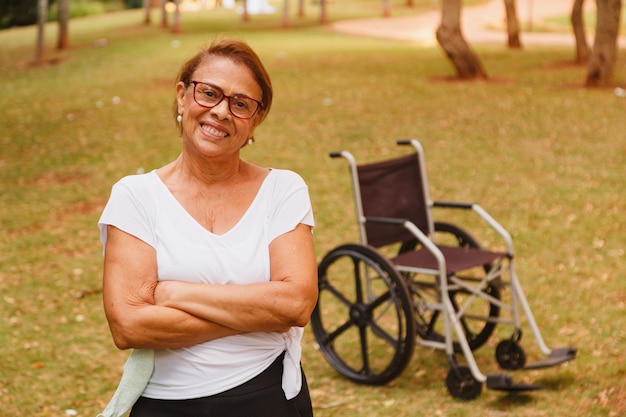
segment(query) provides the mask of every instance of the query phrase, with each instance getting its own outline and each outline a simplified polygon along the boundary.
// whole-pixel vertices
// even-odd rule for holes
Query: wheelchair
[[[398,145],[410,145],[416,150],[409,155],[359,166],[350,152],[345,151],[330,153],[331,158],[343,157],[349,161],[361,243],[345,243],[329,251],[318,265],[319,298],[311,318],[311,326],[321,353],[339,374],[357,383],[381,386],[398,377],[409,363],[417,345],[445,351],[450,368],[446,378],[447,389],[454,398],[469,400],[479,397],[485,384],[488,389],[504,391],[526,391],[540,389],[540,385],[515,382],[507,373],[485,375],[480,370],[472,353],[486,343],[499,324],[511,327],[511,336],[497,344],[494,357],[501,369],[508,370],[548,368],[573,360],[578,352],[574,347],[549,348],[544,341],[515,273],[513,245],[510,234],[478,204],[430,200],[422,146],[416,139],[397,141]],[[502,251],[484,249],[472,235],[453,223],[433,221],[433,208],[468,211],[475,215],[502,240]],[[523,314],[544,358],[532,364],[526,364],[526,355],[521,344]]]

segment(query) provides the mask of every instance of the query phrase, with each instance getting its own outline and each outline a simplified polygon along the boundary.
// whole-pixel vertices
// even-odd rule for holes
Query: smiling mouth
[[[228,136],[228,133],[216,129],[212,127],[207,125],[201,124],[201,126],[202,130],[209,134],[213,136],[222,137],[224,137]]]

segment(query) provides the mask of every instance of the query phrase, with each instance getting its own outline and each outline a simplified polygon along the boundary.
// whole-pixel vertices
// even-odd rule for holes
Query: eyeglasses
[[[194,86],[194,99],[197,104],[203,107],[212,108],[221,103],[224,98],[228,99],[228,104],[230,112],[236,117],[242,119],[249,119],[253,117],[261,106],[261,102],[242,94],[236,94],[232,96],[228,96],[218,87],[210,84],[197,81],[190,81]]]

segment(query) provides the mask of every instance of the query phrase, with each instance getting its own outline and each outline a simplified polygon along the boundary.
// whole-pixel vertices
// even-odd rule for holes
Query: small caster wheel
[[[473,376],[469,368],[464,366],[460,366],[455,368],[450,369],[446,379],[446,383],[448,391],[454,398],[458,398],[464,400],[472,400],[480,396],[482,389],[482,383],[476,380]]]
[[[524,351],[518,343],[512,340],[502,340],[497,346],[495,354],[497,362],[502,369],[513,370],[524,368],[526,361],[526,356]]]

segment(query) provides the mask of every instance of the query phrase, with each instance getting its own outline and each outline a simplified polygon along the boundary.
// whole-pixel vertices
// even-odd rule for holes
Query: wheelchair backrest
[[[361,165],[357,165],[358,183],[360,193],[362,213],[364,217],[382,217],[409,220],[415,224],[423,233],[430,235],[432,231],[427,183],[421,155],[414,154],[379,162]],[[403,227],[384,224],[365,222],[365,229],[366,236],[362,236],[363,243],[378,247],[414,239],[413,235]]]

